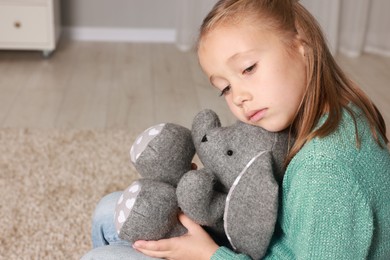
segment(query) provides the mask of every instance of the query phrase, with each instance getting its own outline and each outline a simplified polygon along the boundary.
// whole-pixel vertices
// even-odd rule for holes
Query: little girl
[[[270,131],[280,131],[288,128],[295,139],[286,159],[286,170],[281,187],[281,205],[277,227],[265,259],[390,259],[390,167],[390,154],[387,145],[386,128],[382,116],[365,94],[342,72],[330,53],[316,21],[298,1],[290,0],[221,0],[213,8],[202,24],[198,46],[198,54],[200,65],[209,78],[212,85],[220,91],[233,114],[243,122],[262,127]],[[111,231],[100,231],[98,237],[107,239],[100,244],[111,244],[92,250],[84,259],[116,259],[120,257],[131,259],[152,259],[146,256],[170,259],[250,259],[245,255],[236,253],[221,245],[217,245],[203,229],[184,215],[179,215],[180,219],[189,232],[181,237],[155,241],[137,241],[132,247],[145,255],[139,254],[128,245],[116,251],[112,241],[107,241]],[[113,225],[113,203],[105,197],[96,211],[94,223],[102,230],[102,219],[110,219],[108,226]],[[111,194],[111,198],[118,198]]]

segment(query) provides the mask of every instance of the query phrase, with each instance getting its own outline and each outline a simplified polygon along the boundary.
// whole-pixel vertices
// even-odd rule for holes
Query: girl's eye
[[[220,94],[220,96],[222,96],[226,95],[229,91],[231,87],[229,84],[228,86],[223,89]]]
[[[253,72],[255,69],[257,64],[255,64],[245,69],[242,73],[243,74],[247,74]]]

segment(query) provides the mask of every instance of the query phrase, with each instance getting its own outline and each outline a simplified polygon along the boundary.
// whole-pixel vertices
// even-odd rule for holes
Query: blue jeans
[[[81,258],[83,260],[99,260],[114,259],[112,260],[121,259],[144,260],[150,260],[155,259],[142,254],[132,248],[129,242],[120,239],[116,231],[114,220],[114,215],[116,204],[122,192],[114,192],[103,197],[98,204],[95,210],[92,223],[92,239],[93,249]]]

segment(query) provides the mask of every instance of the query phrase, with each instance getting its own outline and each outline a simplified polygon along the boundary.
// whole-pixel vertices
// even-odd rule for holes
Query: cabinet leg
[[[42,52],[42,56],[45,58],[49,58],[53,52],[53,50],[43,50]]]

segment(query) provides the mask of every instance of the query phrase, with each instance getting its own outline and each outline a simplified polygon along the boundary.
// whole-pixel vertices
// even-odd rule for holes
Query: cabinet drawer
[[[9,5],[0,5],[0,42],[5,43],[43,43],[48,42],[48,24],[49,24],[47,6],[31,6]]]
[[[43,4],[47,4],[48,2],[48,0],[0,0],[0,4],[8,4],[12,5],[17,4],[24,5],[25,7],[26,3],[28,5],[34,5],[38,4],[42,5]]]

